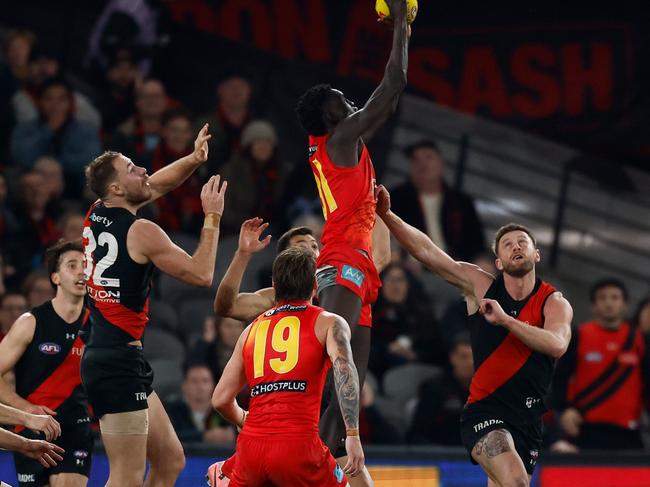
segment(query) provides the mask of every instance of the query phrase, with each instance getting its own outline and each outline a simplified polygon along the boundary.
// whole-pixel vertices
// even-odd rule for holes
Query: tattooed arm
[[[351,476],[355,476],[363,470],[364,464],[364,455],[359,436],[359,417],[360,393],[358,373],[354,363],[350,344],[351,332],[347,322],[338,315],[324,312],[319,318],[327,321],[328,325],[325,343],[327,351],[333,365],[333,377],[340,408],[346,430],[346,450],[349,458],[343,472]]]

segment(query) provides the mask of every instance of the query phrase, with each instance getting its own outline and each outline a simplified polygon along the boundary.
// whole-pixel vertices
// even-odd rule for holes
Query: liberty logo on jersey
[[[46,342],[48,343],[44,343],[40,344],[38,348],[40,352],[41,352],[48,355],[53,355],[57,354],[61,351],[61,347],[58,344],[50,342]]]
[[[357,287],[361,287],[365,278],[364,274],[359,270],[353,267],[348,265],[343,265],[341,272],[341,277],[354,283]]]

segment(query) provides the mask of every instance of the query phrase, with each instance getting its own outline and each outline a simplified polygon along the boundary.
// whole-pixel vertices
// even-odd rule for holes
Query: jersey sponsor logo
[[[359,270],[353,267],[348,265],[343,265],[341,272],[341,277],[354,283],[357,287],[361,287],[365,278],[364,274]]]
[[[334,473],[333,471],[334,477],[335,477],[337,482],[340,483],[342,482],[344,477],[344,473],[341,467],[337,464],[334,469]]]
[[[477,432],[482,430],[490,426],[497,424],[503,424],[505,423],[501,420],[497,419],[490,419],[478,423],[473,426],[474,431]]]
[[[84,450],[77,450],[73,452],[73,456],[76,458],[80,458],[82,459],[87,458],[89,454],[88,451]]]
[[[288,380],[290,381],[277,381],[265,383],[261,383],[254,386],[251,391],[251,398],[260,395],[277,392],[306,392],[307,386],[307,381]]]
[[[599,352],[590,352],[585,355],[585,361],[588,362],[594,363],[595,362],[601,362],[603,359],[603,355]]]
[[[539,398],[527,397],[525,401],[526,407],[530,409],[531,408],[535,405],[541,402],[541,399]]]
[[[35,474],[22,474],[18,473],[17,475],[18,479],[19,482],[24,483],[35,483],[36,481]]]
[[[52,342],[47,342],[45,343],[41,343],[38,348],[40,352],[49,355],[53,355],[57,354],[61,351],[61,347],[57,344]]]
[[[100,289],[96,289],[87,285],[87,292],[90,297],[96,301],[104,302],[109,303],[120,303],[120,290],[116,291]]]
[[[90,423],[91,422],[91,418],[88,416],[80,418],[79,417],[76,421],[76,424]]]
[[[136,401],[145,401],[147,400],[147,396],[145,392],[137,392],[136,391],[135,396]]]
[[[630,366],[635,366],[639,363],[639,358],[637,354],[633,352],[624,352],[619,355],[618,360],[620,364]]]
[[[269,317],[279,313],[286,312],[301,312],[307,310],[307,305],[301,305],[297,306],[289,304],[285,304],[285,305],[269,310],[264,313],[264,316]]]
[[[73,355],[80,356],[80,358],[83,354],[84,347],[72,347],[70,353]]]
[[[309,145],[308,152],[308,156],[310,157],[314,155],[317,150],[318,146],[314,145],[310,146]]]
[[[91,221],[103,224],[107,227],[110,227],[113,222],[113,221],[108,219],[108,218],[103,216],[99,216],[94,213],[92,213],[89,218]]]

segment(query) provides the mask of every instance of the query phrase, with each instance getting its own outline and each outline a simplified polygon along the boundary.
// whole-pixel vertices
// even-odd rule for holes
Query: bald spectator
[[[423,140],[407,147],[405,153],[409,161],[409,180],[391,191],[391,200],[393,211],[428,235],[438,247],[445,251],[455,259],[469,262],[486,249],[483,227],[476,211],[471,197],[450,187],[444,180],[444,158],[436,143],[430,140]]]
[[[151,171],[153,154],[161,139],[162,115],[174,103],[168,98],[165,87],[161,81],[156,79],[150,79],[143,81],[136,89],[135,104],[136,114],[119,126],[115,138],[109,142],[109,149],[119,151],[129,156],[140,165]]]

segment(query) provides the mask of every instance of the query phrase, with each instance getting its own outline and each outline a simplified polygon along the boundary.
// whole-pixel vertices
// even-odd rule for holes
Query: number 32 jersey
[[[253,323],[246,338],[243,349],[244,366],[247,382],[251,389],[249,412],[242,433],[249,436],[298,437],[311,437],[318,434],[318,429],[321,400],[325,379],[331,363],[324,346],[319,341],[315,333],[315,322],[323,309],[304,302],[283,303],[259,316]]]
[[[83,230],[83,243],[86,262],[85,267],[85,275],[87,290],[86,302],[90,312],[90,335],[87,345],[101,347],[125,344],[131,341],[141,339],[148,320],[148,308],[153,264],[140,264],[132,260],[127,251],[127,233],[137,217],[124,208],[107,207],[100,201],[96,201],[91,207],[86,217]]]

